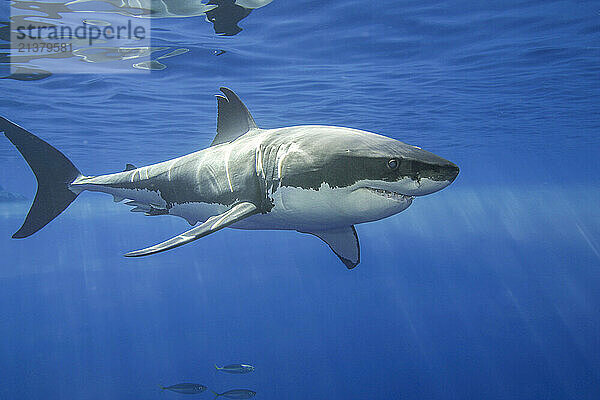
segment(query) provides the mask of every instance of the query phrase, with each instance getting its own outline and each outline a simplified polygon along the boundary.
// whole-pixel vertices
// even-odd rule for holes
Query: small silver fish
[[[235,390],[230,390],[220,394],[218,393],[213,391],[216,397],[214,398],[216,399],[219,397],[224,397],[230,399],[248,399],[252,398],[257,394],[254,391],[245,389],[233,389]]]
[[[198,394],[203,392],[208,388],[205,386],[200,384],[190,383],[181,383],[173,385],[167,387],[161,386],[162,389],[184,394]]]
[[[221,371],[234,374],[243,374],[252,372],[256,369],[253,366],[245,364],[232,364],[221,367],[218,367],[215,363],[215,368],[219,371]]]

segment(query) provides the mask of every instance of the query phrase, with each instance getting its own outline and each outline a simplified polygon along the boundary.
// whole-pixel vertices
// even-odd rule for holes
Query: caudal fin
[[[215,396],[214,400],[221,396],[222,395],[216,392],[211,390],[211,391]]]
[[[69,185],[82,173],[72,164],[72,162],[59,151],[44,141],[17,125],[0,116],[0,132],[4,132],[5,136],[13,143],[25,159],[36,176],[38,187],[34,201],[22,226],[12,237],[17,238],[25,238],[35,233],[46,225],[68,207],[68,206],[78,195],[69,189]]]

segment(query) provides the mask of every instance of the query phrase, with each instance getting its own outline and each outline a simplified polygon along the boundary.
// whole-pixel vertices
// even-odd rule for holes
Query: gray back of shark
[[[377,220],[399,213],[411,205],[414,198],[438,191],[452,183],[460,171],[455,164],[424,150],[381,135],[349,128],[315,125],[260,130],[246,107],[234,92],[226,88],[221,88],[223,95],[218,95],[217,135],[209,148],[171,160],[138,168],[128,163],[124,171],[106,175],[84,176],[64,155],[44,141],[4,118],[0,118],[0,129],[22,154],[34,172],[38,182],[38,192],[23,225],[12,237],[25,238],[36,232],[57,216],[84,190],[110,193],[117,202],[126,199],[133,212],[142,212],[147,216],[172,215],[185,218],[194,228],[156,245],[128,253],[128,257],[145,256],[181,246],[224,228],[294,230],[316,236],[325,242],[350,270],[360,263],[360,247],[354,225]]]

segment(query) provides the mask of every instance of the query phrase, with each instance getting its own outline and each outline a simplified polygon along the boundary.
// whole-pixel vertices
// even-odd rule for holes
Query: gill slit
[[[232,185],[229,169],[229,160],[231,152],[231,146],[228,145],[228,147],[225,153],[225,161],[224,159],[225,164],[225,168],[228,184],[231,192],[233,193],[234,191]]]

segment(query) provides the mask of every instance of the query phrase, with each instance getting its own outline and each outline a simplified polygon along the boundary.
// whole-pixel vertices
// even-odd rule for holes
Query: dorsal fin
[[[134,165],[129,163],[127,163],[125,168],[123,172],[133,170],[137,169],[138,168]]]
[[[250,130],[257,129],[257,125],[247,108],[235,93],[231,90],[222,86],[220,90],[224,95],[217,95],[218,106],[217,129],[217,134],[211,144],[213,146],[232,141],[241,136]]]

